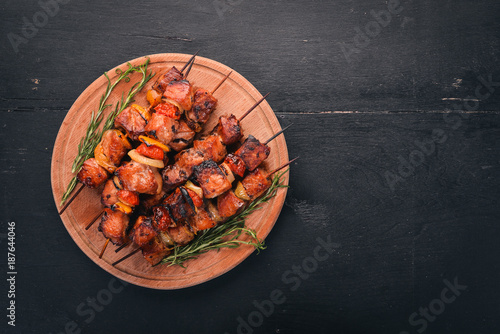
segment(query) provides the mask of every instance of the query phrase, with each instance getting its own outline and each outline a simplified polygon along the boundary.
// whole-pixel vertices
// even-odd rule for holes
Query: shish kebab
[[[188,137],[182,145],[172,144],[171,138],[176,137],[165,134],[175,128],[164,122],[170,122],[169,117],[157,110],[166,103],[157,103],[148,98],[151,104],[148,109],[155,107],[156,113],[149,117],[149,122],[143,127],[133,126],[134,122],[129,121],[133,113],[124,116],[120,114],[117,118],[117,125],[125,129],[130,136],[143,142],[137,149],[129,151],[128,155],[133,159],[130,163],[110,171],[116,175],[106,183],[104,190],[110,196],[109,192],[116,187],[123,188],[120,183],[124,183],[125,189],[121,189],[112,195],[119,200],[113,201],[102,196],[102,202],[105,206],[121,211],[126,214],[130,213],[135,205],[139,204],[139,193],[144,193],[152,195],[160,193],[162,182],[156,168],[163,168],[164,154],[169,151],[169,146],[178,150],[187,145],[194,135],[194,131],[190,130],[193,134]],[[200,89],[195,92],[203,92],[194,98],[192,106],[185,106],[185,108],[197,109],[197,115],[206,115],[202,118],[191,119],[191,124],[197,124],[201,128],[200,123],[205,123],[215,108],[217,100],[213,95],[216,91],[229,76],[231,72],[210,92]],[[172,80],[166,87],[165,96],[181,101],[189,101],[190,89],[184,90],[183,94],[168,93],[169,87],[175,87],[179,83],[185,85],[190,85],[185,82]],[[145,187],[141,184],[145,177],[156,189]],[[174,66],[165,76],[176,70]],[[156,118],[161,120],[153,122],[157,114],[161,115]],[[100,216],[101,212],[86,229]],[[136,105],[136,109],[144,109]],[[161,80],[159,86],[166,80]],[[110,238],[108,238],[105,245],[109,242]]]
[[[222,160],[226,154],[226,149],[224,144],[234,144],[242,136],[239,121],[248,115],[265,98],[263,98],[251,108],[238,120],[232,114],[229,118],[235,119],[236,124],[227,124],[221,120],[229,117],[221,116],[219,123],[216,127],[218,131],[203,139],[195,141],[196,152],[197,156],[201,157],[201,160],[187,159],[182,167],[187,168],[186,165],[189,165],[188,169],[191,170],[197,165],[204,161],[212,159]],[[126,244],[125,235],[129,223],[128,218],[119,213],[114,213],[108,209],[102,218],[99,228],[106,238],[112,240],[113,243],[120,246]],[[109,180],[104,190],[102,199],[102,203],[106,206],[114,205],[116,201],[116,193],[122,191],[117,188],[125,188],[130,190],[134,190],[133,185],[128,184],[120,180],[121,170],[127,166],[119,168],[116,172],[117,175],[112,184]],[[263,144],[258,143],[262,146],[258,150],[255,142],[259,142],[251,135],[238,150],[244,158],[243,152],[251,150],[254,154],[254,159],[264,160],[269,153],[268,143],[285,130],[283,130],[273,136]],[[227,174],[232,174],[232,169],[236,174],[241,175],[241,167],[243,167],[243,173],[246,167],[254,169],[249,155],[246,162],[237,156],[232,155],[226,159],[227,163],[222,164],[225,169]],[[176,158],[192,151],[192,149],[188,149],[177,154]],[[230,141],[226,135],[232,131],[233,133]],[[239,159],[239,164],[233,163]],[[111,202],[106,199],[111,197]],[[215,137],[221,137],[217,141]],[[214,146],[214,142],[219,144]],[[107,241],[103,249],[107,246]]]
[[[104,166],[99,165],[95,158],[91,158],[85,161],[79,173],[78,178],[79,181],[82,185],[63,207],[59,212],[60,215],[65,211],[82,190],[86,186],[90,188],[96,188],[105,182],[108,174],[106,168],[112,168],[120,163],[121,159],[125,153],[123,151],[131,148],[130,144],[124,135],[118,131],[115,131],[106,133],[106,139],[104,135],[101,144],[105,138],[108,143],[112,143],[113,146],[101,146],[101,148],[97,149],[97,153],[101,156],[101,162]],[[175,68],[175,66],[170,70],[174,69],[180,74],[182,78],[185,78],[191,69],[195,58],[197,53],[193,55],[180,71]],[[136,110],[136,108],[129,107],[124,110],[129,114],[131,110],[135,110],[138,114],[144,110]],[[182,72],[189,66],[187,73],[183,76]],[[142,122],[135,117],[136,123],[139,124]],[[88,175],[89,173],[93,173],[93,175]],[[141,114],[137,115],[142,118]],[[164,80],[165,76],[161,79]],[[107,153],[110,158],[105,154]]]
[[[238,176],[242,177],[245,170],[253,171],[269,154],[269,148],[267,144],[286,129],[285,128],[270,138],[263,144],[252,136],[248,137],[243,144],[237,151],[236,154],[229,154],[219,168],[211,158],[217,157],[218,161],[223,159],[226,153],[224,145],[211,145],[212,147],[208,154],[200,154],[206,158],[200,164],[198,160],[190,164],[188,170],[197,170],[197,178],[208,170],[209,178],[213,176],[220,181],[222,180],[223,188],[213,189],[214,185],[212,185],[212,189],[207,185],[202,184],[198,193],[200,197],[213,198],[232,188],[231,184],[234,179],[233,171]],[[120,213],[116,213],[117,219],[109,221],[104,217],[100,224],[100,228],[106,236],[112,237],[110,232],[114,233],[114,237],[120,237],[119,241],[114,243],[121,243],[125,245],[126,232],[128,225],[128,220],[122,223],[119,222],[124,218]],[[203,227],[197,226],[194,229],[199,230],[215,226],[207,222],[205,213]],[[238,133],[232,137],[236,140],[241,137],[241,132],[239,125],[236,128]],[[221,130],[225,125],[220,122],[215,129]],[[171,196],[179,195],[179,191],[185,188],[176,188],[176,192]],[[186,189],[195,186],[190,182],[187,183],[191,183],[191,187],[186,185]],[[226,144],[231,144],[232,142],[225,141]],[[207,143],[214,143],[211,139]],[[108,216],[112,214],[108,210]],[[106,228],[110,229],[109,233]]]
[[[189,83],[185,80],[191,68],[184,75],[174,66],[162,76],[160,81],[154,84],[155,89],[166,89],[159,93],[153,89],[148,92],[147,97],[151,105],[147,110],[137,105],[133,105],[124,110],[115,120],[115,126],[124,129],[129,137],[144,142],[137,149],[130,151],[129,155],[142,162],[146,162],[155,167],[162,168],[165,155],[170,149],[179,150],[188,145],[194,136],[195,132],[189,128],[184,120],[176,121],[181,117],[176,117],[170,114],[164,114],[167,106],[180,116],[181,104],[186,108],[196,109],[199,114],[208,115],[203,119],[199,118],[190,120],[190,124],[198,124],[206,121],[213,110],[217,101],[212,95],[229,76],[231,72],[219,82],[212,92],[208,92],[202,89],[197,90],[194,97]],[[123,157],[131,147],[125,135],[115,128],[104,133],[103,139],[95,151],[95,158],[87,160],[78,176],[81,181],[93,188],[97,187],[106,181],[108,174],[115,171]],[[136,197],[129,193],[125,194],[130,198]],[[188,87],[188,89],[178,89],[178,86]],[[166,101],[162,101],[161,96],[166,97]],[[150,110],[158,111],[151,115]]]
[[[153,208],[153,215],[149,217],[145,216],[139,216],[131,232],[131,238],[138,248],[112,264],[114,266],[141,250],[145,259],[153,266],[161,262],[171,251],[173,247],[186,245],[193,240],[196,232],[214,227],[240,212],[247,204],[260,196],[270,187],[272,182],[270,178],[273,174],[292,163],[296,158],[267,173],[258,167],[239,182],[236,190],[220,191],[216,206],[209,200],[203,200],[203,195],[201,195],[191,186],[180,187],[160,205]],[[203,164],[195,168],[206,169]]]

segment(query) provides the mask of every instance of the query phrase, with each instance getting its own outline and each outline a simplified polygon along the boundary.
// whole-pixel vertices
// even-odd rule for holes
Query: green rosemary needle
[[[105,91],[100,100],[98,107],[97,112],[92,112],[91,118],[84,137],[81,140],[78,146],[78,152],[72,166],[72,173],[78,173],[86,160],[93,156],[95,148],[101,140],[104,132],[112,128],[115,120],[116,116],[130,104],[134,101],[134,97],[147,83],[155,74],[151,71],[148,72],[149,57],[145,62],[138,66],[132,66],[129,62],[127,70],[116,69],[118,77],[113,84],[105,71],[104,75],[108,83]],[[135,72],[139,72],[142,76],[141,80],[137,82],[131,87],[126,96],[122,95],[121,100],[117,102],[115,108],[107,117],[101,129],[100,126],[104,118],[103,111],[113,104],[106,104],[107,100],[117,85],[122,81],[129,82],[130,78],[129,75]],[[78,183],[75,175],[71,180],[62,198],[60,206],[64,204]]]
[[[168,263],[169,266],[176,265],[184,267],[184,263],[188,260],[196,258],[200,255],[214,249],[231,248],[236,248],[243,244],[248,245],[252,245],[258,252],[266,248],[264,241],[258,239],[255,230],[245,227],[245,221],[246,217],[256,210],[260,209],[262,205],[275,196],[279,188],[285,188],[283,176],[288,170],[286,170],[274,176],[270,187],[263,196],[250,203],[246,209],[226,222],[211,229],[205,230],[197,234],[195,238],[187,245],[174,247],[171,254],[163,259],[160,263],[164,264]],[[239,238],[243,235],[250,237],[248,238]]]

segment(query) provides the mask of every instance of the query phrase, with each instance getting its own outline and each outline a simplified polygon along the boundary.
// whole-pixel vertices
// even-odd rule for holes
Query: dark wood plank
[[[377,30],[372,12],[387,10],[387,2],[353,1],[176,1],[66,2],[16,53],[8,39],[8,33],[22,34],[24,16],[30,23],[41,8],[38,1],[7,1],[1,3],[0,26],[4,43],[0,43],[0,111],[2,115],[0,185],[3,198],[0,216],[0,245],[5,246],[6,222],[13,220],[17,222],[17,326],[8,330],[14,333],[139,333],[161,329],[169,332],[236,333],[241,322],[257,321],[253,333],[417,333],[425,323],[427,333],[496,333],[500,330],[498,282],[500,278],[499,252],[500,104],[499,32],[499,1],[401,1],[387,26]],[[200,54],[236,69],[263,93],[272,91],[269,101],[283,125],[296,124],[285,133],[291,157],[302,156],[291,169],[290,192],[279,220],[267,239],[268,249],[250,257],[229,273],[202,285],[178,291],[155,291],[128,285],[122,291],[120,283],[89,260],[73,242],[59,219],[50,188],[50,158],[57,131],[72,103],[89,84],[107,70],[127,60],[147,54],[168,52],[191,53],[200,50]],[[442,291],[453,281],[468,287],[436,317],[423,323],[420,307],[438,306]],[[319,238],[328,239],[338,247],[298,284],[298,275],[288,272],[305,263],[311,265]],[[286,299],[258,324],[258,307],[278,288]],[[367,44],[358,35],[368,27],[375,29]],[[405,163],[423,156],[422,163],[405,171]],[[347,58],[344,51],[355,46],[360,52]],[[466,111],[446,117],[443,110]],[[0,287],[4,295],[7,288],[5,279]],[[434,146],[418,144],[434,139]],[[97,299],[96,312],[88,304]],[[414,324],[408,320],[417,311]]]
[[[36,1],[8,2],[0,14],[4,27],[4,42],[0,47],[2,54],[8,61],[0,65],[3,74],[0,80],[0,106],[14,110],[54,107],[68,108],[82,90],[105,71],[127,60],[147,54],[167,52],[192,53],[199,50],[201,55],[229,65],[242,74],[262,92],[273,92],[270,101],[275,109],[281,111],[306,111],[351,110],[372,111],[441,110],[448,108],[461,99],[474,98],[479,76],[500,82],[498,59],[500,3],[496,1],[472,2],[465,0],[444,4],[429,0],[416,2],[401,1],[386,27],[380,27],[378,35],[373,14],[388,10],[388,5],[383,3],[340,1],[302,1],[288,2],[215,0],[207,1],[161,3],[154,1],[131,2],[118,6],[97,1],[73,2],[60,6],[59,12],[48,20],[26,44],[20,44],[18,54],[7,40],[7,32],[22,36],[23,16],[30,22],[41,9]],[[497,93],[479,105],[478,110],[496,110],[500,100]],[[360,32],[367,27],[375,32],[363,43]],[[231,3],[220,16],[217,10],[220,3]],[[355,48],[360,52],[347,57],[343,49]]]
[[[49,188],[49,164],[53,136],[29,136],[21,145],[2,132],[3,154],[13,168],[9,175],[2,174],[3,193],[6,198],[1,220],[15,219],[18,223],[20,272],[18,300],[23,317],[19,319],[19,328],[26,331],[36,322],[38,332],[62,332],[67,321],[75,321],[85,332],[116,331],[127,333],[166,326],[178,331],[237,332],[238,317],[246,318],[257,309],[252,302],[268,300],[272,290],[281,289],[286,299],[254,333],[276,332],[294,333],[312,330],[319,332],[394,332],[419,329],[408,324],[408,316],[438,297],[445,286],[442,279],[455,280],[469,287],[428,327],[439,333],[460,333],[497,328],[499,266],[496,260],[499,254],[498,205],[500,170],[498,163],[499,116],[490,114],[473,114],[456,129],[452,129],[441,114],[324,114],[315,116],[291,113],[280,113],[281,125],[294,124],[285,134],[291,156],[301,155],[301,159],[291,168],[290,190],[284,210],[268,239],[268,249],[258,255],[253,255],[232,271],[208,283],[184,290],[163,292],[128,286],[120,293],[112,294],[112,300],[91,321],[86,299],[101,296],[109,283],[120,285],[87,258],[73,243],[60,222]],[[398,173],[399,155],[408,160],[412,152],[419,149],[415,142],[432,138],[432,129],[442,129],[448,137],[446,141],[436,144],[434,152],[425,156],[425,161],[391,191],[385,179],[386,171]],[[298,276],[285,273],[313,256],[319,238],[328,238],[339,246],[293,291]],[[43,118],[28,117],[36,113],[7,113],[6,123],[12,125],[22,121],[29,134],[42,127],[55,135],[60,117],[59,113],[46,112]],[[168,313],[165,317],[151,316],[150,308]],[[124,312],[135,316],[132,321],[122,322]],[[28,211],[23,203],[30,203]]]

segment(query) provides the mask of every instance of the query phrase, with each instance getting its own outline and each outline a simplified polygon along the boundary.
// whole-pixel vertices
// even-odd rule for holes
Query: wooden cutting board
[[[123,280],[136,285],[157,289],[178,289],[199,284],[223,274],[238,265],[254,251],[253,247],[244,245],[234,249],[223,249],[219,251],[211,251],[185,263],[186,268],[163,265],[151,267],[140,252],[115,266],[110,265],[137,247],[131,245],[115,254],[115,246],[109,245],[102,259],[98,257],[106,238],[97,230],[97,222],[87,231],[85,227],[103,208],[100,202],[100,194],[103,188],[95,189],[85,188],[62,215],[61,219],[72,238],[85,254],[106,271]],[[61,126],[54,147],[51,168],[51,181],[54,199],[58,208],[65,189],[73,176],[70,169],[77,152],[78,143],[84,135],[93,111],[97,110],[100,99],[106,88],[107,80],[103,75],[91,84],[79,97],[70,109]],[[240,116],[262,97],[258,90],[240,74],[225,65],[203,57],[197,57],[188,78],[195,87],[212,90],[219,81],[231,71],[233,71],[229,78],[217,91],[214,95],[218,100],[217,108],[204,128],[204,132],[212,129],[220,116],[233,113],[236,117]],[[282,129],[268,102],[264,101],[247,117],[242,121],[242,129],[245,137],[251,134],[260,140],[265,140]],[[258,237],[263,239],[269,234],[281,211],[286,195],[286,188],[281,188],[275,197],[246,219],[247,226],[256,230]],[[180,69],[192,55],[180,54],[156,54],[148,56],[150,60],[149,68],[157,74],[135,98],[137,104],[147,106],[146,93],[158,76],[173,66]],[[270,143],[271,153],[263,165],[267,170],[271,170],[287,162],[289,158],[284,136],[282,134]],[[129,83],[120,83],[109,98],[108,103],[115,103],[120,99],[123,92],[128,92],[131,86],[140,79],[140,74],[134,73]],[[107,72],[112,83],[117,77],[117,69],[126,70],[128,65],[125,63]],[[129,61],[134,66],[142,64],[147,58],[142,57]],[[288,172],[284,177],[284,182],[288,185]]]

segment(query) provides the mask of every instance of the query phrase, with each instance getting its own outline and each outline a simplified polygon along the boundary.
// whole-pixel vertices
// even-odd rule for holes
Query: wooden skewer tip
[[[79,194],[83,189],[85,186],[83,183],[80,188],[77,191],[68,201],[59,212],[59,215],[63,215],[62,214],[69,206],[73,201]]]
[[[299,158],[299,156],[291,160],[279,167],[274,170],[267,175],[269,176],[288,166],[289,165]]]
[[[88,230],[97,220],[104,212],[105,211],[101,211],[100,213],[99,211],[99,214],[95,216],[91,222],[85,227],[85,230]]]
[[[105,243],[99,255],[99,259],[101,259],[105,251],[110,240],[111,239],[107,238]]]
[[[114,266],[118,264],[128,258],[132,256],[139,251],[140,251],[140,248],[137,248],[137,249],[125,256],[118,260],[113,263],[112,262],[112,266]]]
[[[269,92],[253,105],[248,111],[244,113],[238,121],[240,122],[252,112],[261,102],[265,100],[270,93],[271,92]]]
[[[126,247],[131,243],[129,242],[126,243],[118,247],[115,251],[115,253],[117,253]]]
[[[186,72],[183,76],[184,81],[185,80],[189,74],[191,70],[193,65],[194,65],[194,60],[189,66]]]
[[[228,79],[230,75],[233,71],[230,71],[218,84],[212,91],[211,94],[212,96],[224,82]]]
[[[275,134],[264,143],[264,145],[266,145],[274,139],[281,134],[286,130],[294,124],[292,123]]]
[[[193,55],[183,67],[180,71],[182,73],[187,67],[188,66],[193,62],[194,62],[195,57],[196,57],[200,50],[199,50],[194,54]]]

